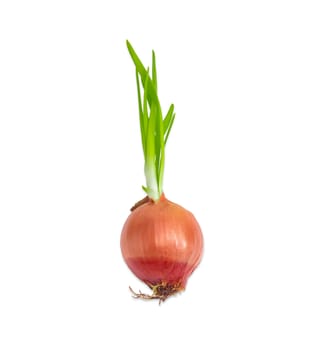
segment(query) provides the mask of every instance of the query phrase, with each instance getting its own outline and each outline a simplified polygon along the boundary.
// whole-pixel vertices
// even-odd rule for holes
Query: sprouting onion
[[[156,62],[154,50],[152,54],[152,61],[151,74],[144,66],[129,42],[127,40],[127,47],[136,69],[137,92],[138,98],[139,119],[142,145],[144,156],[144,168],[147,185],[142,187],[148,196],[138,202],[131,208],[131,212],[124,225],[121,236],[121,248],[124,259],[131,271],[152,290],[152,294],[136,293],[131,289],[134,297],[145,299],[157,299],[161,302],[170,296],[184,289],[188,278],[201,261],[203,247],[203,239],[200,227],[193,214],[179,205],[167,200],[163,192],[163,181],[165,157],[165,147],[175,118],[174,107],[172,103],[164,118],[158,96]]]

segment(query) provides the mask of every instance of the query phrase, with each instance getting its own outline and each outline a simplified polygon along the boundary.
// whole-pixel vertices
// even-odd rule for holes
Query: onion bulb
[[[144,199],[138,202],[133,208],[122,229],[120,245],[124,260],[132,272],[152,290],[152,294],[136,293],[131,289],[134,297],[145,299],[159,299],[159,303],[177,292],[184,290],[189,277],[198,265],[201,259],[203,250],[203,236],[199,225],[192,213],[181,206],[170,201],[163,195],[163,180],[165,153],[165,148],[175,116],[173,103],[164,117],[163,117],[157,91],[157,77],[155,56],[152,52],[152,77],[149,73],[149,69],[146,70],[130,43],[127,41],[128,50],[136,68],[136,74],[140,128],[142,145],[145,161],[144,165],[146,184],[143,188],[147,195]],[[141,84],[144,91],[141,95]]]
[[[203,243],[203,239],[200,227],[192,213],[180,206],[168,200],[167,200],[163,194],[158,202],[148,201],[134,209],[124,225],[121,236],[121,250],[125,261],[130,269],[135,275],[152,289],[153,293],[150,297],[143,294],[135,294],[136,297],[156,298],[162,301],[171,295],[184,289],[188,278],[198,265],[202,256]]]

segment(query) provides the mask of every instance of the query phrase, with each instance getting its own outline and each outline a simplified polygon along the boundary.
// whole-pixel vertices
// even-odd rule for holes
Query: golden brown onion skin
[[[190,275],[198,265],[201,259],[203,251],[203,236],[199,225],[192,213],[180,206],[168,200],[163,195],[157,203],[150,201],[136,208],[127,219],[124,225],[121,236],[121,250],[125,261],[130,269],[139,279],[152,286],[165,284],[174,285],[179,285],[181,289],[185,288],[187,280]]]

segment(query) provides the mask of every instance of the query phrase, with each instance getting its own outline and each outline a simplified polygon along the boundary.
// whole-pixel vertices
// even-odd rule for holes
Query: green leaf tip
[[[152,51],[152,63],[151,70],[145,68],[145,67],[128,40],[126,40],[127,49],[135,66],[136,72],[136,76],[138,103],[139,118],[141,137],[145,163],[144,168],[146,180],[146,186],[141,187],[154,202],[158,200],[163,192],[163,180],[165,156],[165,147],[175,118],[174,107],[172,103],[164,119],[158,95],[156,60],[156,56],[154,51]]]

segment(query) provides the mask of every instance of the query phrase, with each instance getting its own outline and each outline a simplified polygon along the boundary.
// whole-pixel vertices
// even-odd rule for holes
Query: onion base
[[[161,282],[155,285],[149,284],[147,284],[150,289],[152,290],[152,294],[151,295],[142,293],[141,292],[137,293],[130,287],[129,288],[134,298],[139,299],[150,300],[155,299],[159,300],[159,304],[164,301],[169,297],[184,290],[184,288],[181,283],[177,283],[173,284],[162,281]]]

